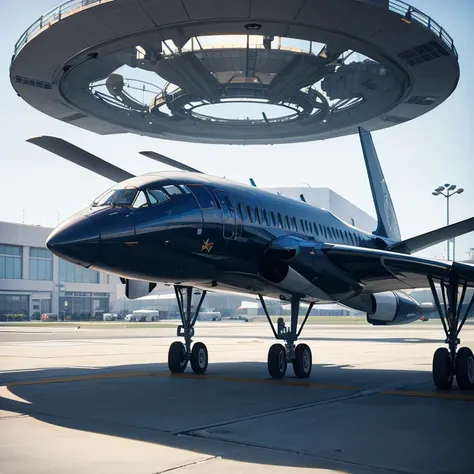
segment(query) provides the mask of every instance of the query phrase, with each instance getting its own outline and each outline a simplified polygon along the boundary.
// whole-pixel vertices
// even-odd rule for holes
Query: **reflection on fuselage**
[[[125,269],[129,278],[150,278],[150,268],[157,277],[187,278],[196,271],[202,272],[203,268],[197,268],[192,256],[196,250],[200,253],[199,241],[196,236],[203,231],[203,217],[198,199],[187,185],[174,183],[167,180],[158,180],[139,186],[133,186],[130,179],[125,186],[119,185],[109,190],[96,199],[90,208],[91,217],[96,221],[100,230],[101,247],[94,266],[103,270],[121,274]]]
[[[217,178],[195,173],[182,172],[144,175],[124,181],[105,192],[90,206],[70,221],[74,229],[67,222],[54,231],[47,244],[53,252],[61,247],[61,257],[79,264],[119,275],[126,278],[156,282],[160,281],[175,284],[207,282],[212,286],[216,282],[249,291],[266,284],[267,276],[275,279],[287,270],[268,266],[269,259],[265,257],[271,242],[285,236],[314,245],[330,242],[369,247],[384,246],[385,242],[344,223],[331,213],[299,201]],[[321,260],[310,269],[301,268],[310,282],[319,277],[323,269]],[[94,247],[87,247],[87,235],[91,236]],[[73,241],[71,234],[82,236],[80,241]],[[65,246],[63,241],[66,235],[70,242]],[[90,249],[80,252],[80,245]]]

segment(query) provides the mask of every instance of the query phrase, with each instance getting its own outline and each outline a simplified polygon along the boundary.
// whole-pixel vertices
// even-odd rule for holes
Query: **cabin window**
[[[291,229],[289,219],[289,218],[286,214],[285,219],[286,229],[289,230]]]
[[[240,203],[238,203],[238,208],[237,206],[238,211],[238,215],[241,220],[243,221],[244,219],[243,215],[242,204]]]
[[[245,206],[247,207],[247,211],[249,218],[250,222],[253,223],[253,219],[252,210],[250,206],[249,205]]]
[[[161,189],[147,189],[146,192],[149,201],[152,206],[158,205],[170,199],[168,195]]]
[[[303,219],[300,219],[301,228],[302,232],[305,232],[304,223],[303,224]]]
[[[270,226],[267,212],[264,208],[263,213],[263,217],[266,225],[269,226],[269,224]]]
[[[270,214],[273,227],[276,227],[276,222],[275,215],[273,211],[271,211]]]
[[[316,223],[313,223],[314,232],[317,237],[318,235],[318,228]]]
[[[295,217],[292,217],[292,221],[293,229],[295,231],[299,230],[297,228],[297,222]]]
[[[142,191],[140,191],[137,195],[137,196],[132,206],[132,207],[136,209],[141,208],[148,207],[148,202],[145,193]]]
[[[189,188],[195,197],[199,204],[200,208],[204,210],[207,209],[212,209],[216,208],[215,202],[211,194],[205,186],[196,184],[192,184],[194,185],[189,185]]]
[[[283,229],[283,227],[282,218],[280,213],[278,213],[278,227],[282,229]]]
[[[257,206],[255,209],[255,213],[256,221],[260,224],[262,224],[261,214],[259,209]]]

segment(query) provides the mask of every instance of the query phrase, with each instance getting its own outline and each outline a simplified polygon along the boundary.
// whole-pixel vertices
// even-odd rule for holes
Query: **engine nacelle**
[[[363,311],[367,313],[367,321],[374,325],[398,325],[411,323],[420,319],[422,315],[426,312],[426,308],[419,304],[415,299],[403,292],[399,291],[389,291],[367,295],[361,295],[342,302],[345,305]]]

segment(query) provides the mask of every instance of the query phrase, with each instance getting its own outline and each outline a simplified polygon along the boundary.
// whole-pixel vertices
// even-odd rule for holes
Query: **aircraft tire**
[[[458,386],[462,390],[472,390],[474,387],[474,357],[471,349],[465,347],[461,347],[457,353],[456,358],[456,377]]]
[[[179,373],[183,373],[186,368],[188,360],[186,353],[186,349],[183,343],[178,341],[174,341],[170,346],[168,354],[168,365],[170,372],[175,374]]]
[[[207,370],[208,362],[208,351],[206,345],[200,342],[198,342],[193,345],[190,360],[192,369],[195,373],[199,374],[203,374]]]
[[[295,354],[296,358],[292,362],[293,368],[295,375],[299,378],[307,378],[310,376],[312,368],[312,355],[311,350],[309,346],[305,344],[298,344],[295,350]]]
[[[276,343],[271,346],[268,353],[268,369],[270,376],[274,379],[280,379],[284,377],[286,373],[287,368],[287,364],[285,347],[281,344]]]
[[[452,367],[451,356],[447,348],[442,347],[436,350],[433,357],[432,369],[433,381],[437,389],[444,390],[448,390],[451,388],[453,380]]]

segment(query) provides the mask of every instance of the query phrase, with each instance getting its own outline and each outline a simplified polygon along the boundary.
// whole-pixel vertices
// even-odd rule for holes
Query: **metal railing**
[[[34,37],[44,29],[61,20],[70,13],[82,8],[109,2],[116,0],[69,0],[43,15],[30,26],[22,35],[15,45],[14,53],[12,61],[23,47]],[[454,42],[450,35],[434,20],[419,10],[404,2],[399,0],[389,0],[389,10],[400,15],[410,21],[415,21],[425,27],[446,44],[453,53],[457,56],[457,52],[454,46]]]
[[[68,0],[43,15],[30,26],[22,35],[15,45],[14,56],[16,56],[19,52],[29,41],[31,39],[44,29],[61,20],[65,16],[74,11],[86,7],[115,0]]]
[[[399,14],[408,21],[414,21],[425,27],[429,30],[449,47],[450,50],[454,53],[457,58],[458,55],[452,37],[434,20],[430,17],[414,7],[400,0],[389,0],[389,10]]]

